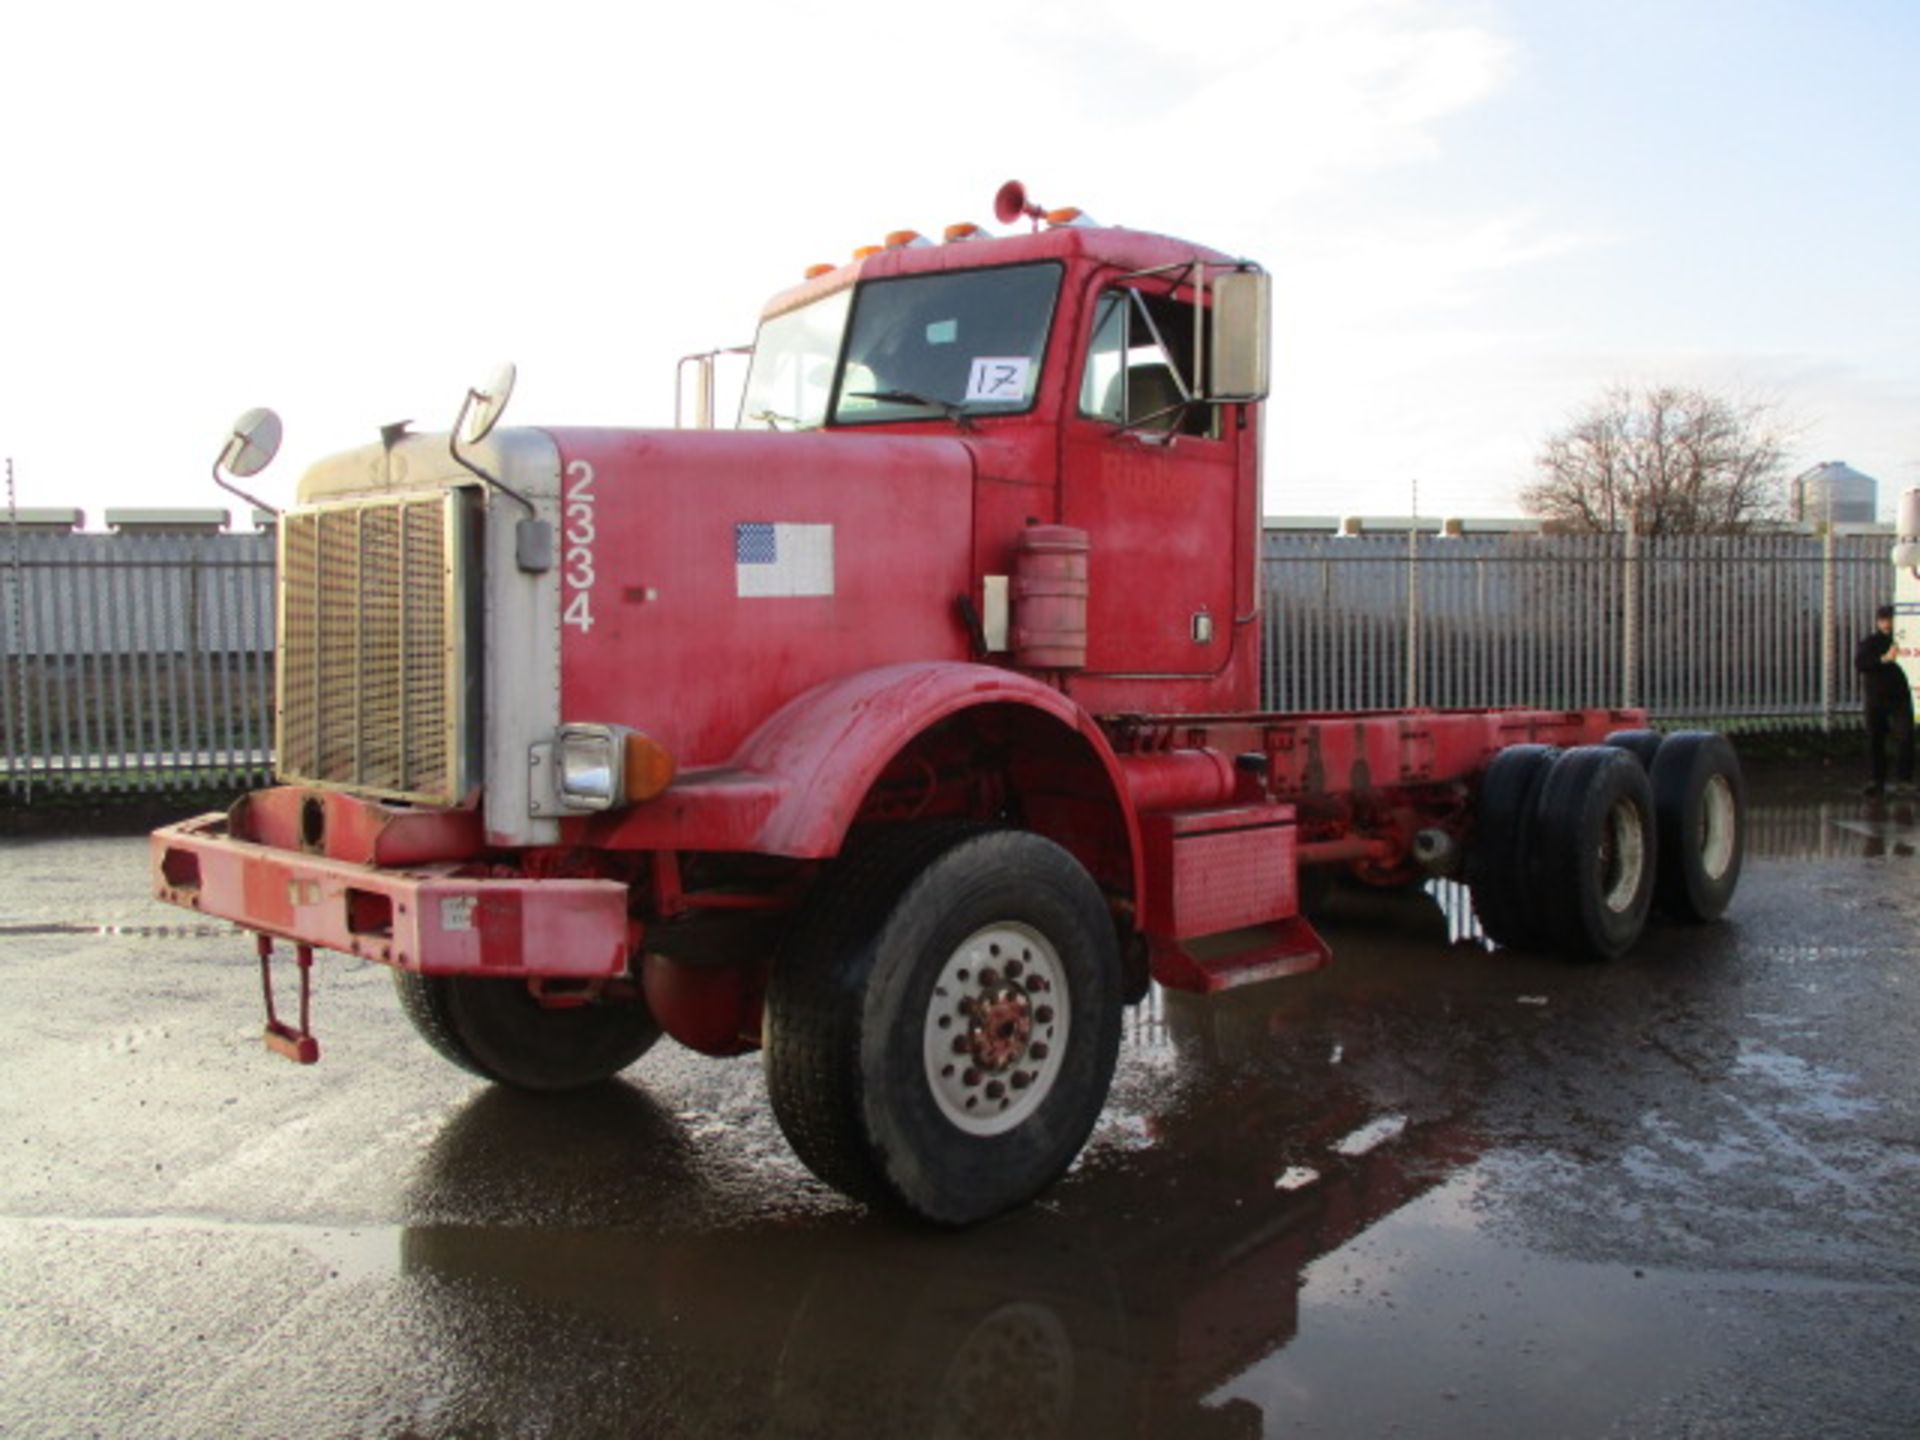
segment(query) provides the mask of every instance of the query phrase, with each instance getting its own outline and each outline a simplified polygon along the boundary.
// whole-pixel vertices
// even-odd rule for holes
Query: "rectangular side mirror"
[[[1209,400],[1248,402],[1264,400],[1269,393],[1269,360],[1271,321],[1270,275],[1259,271],[1231,271],[1214,276],[1211,284],[1213,292]]]

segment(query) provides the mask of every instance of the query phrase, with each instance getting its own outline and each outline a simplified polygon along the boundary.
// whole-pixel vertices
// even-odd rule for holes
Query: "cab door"
[[[1236,526],[1236,444],[1222,431],[1222,410],[1195,399],[1192,300],[1152,277],[1131,277],[1102,287],[1093,298],[1077,398],[1062,426],[1062,516],[1090,536],[1088,676],[1122,678],[1213,676],[1227,668],[1233,641]]]

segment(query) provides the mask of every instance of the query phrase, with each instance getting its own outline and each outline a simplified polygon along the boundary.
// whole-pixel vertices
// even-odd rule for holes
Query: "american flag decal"
[[[736,594],[743,598],[775,598],[834,595],[833,525],[829,524],[795,524],[776,522],[740,522],[735,525]]]

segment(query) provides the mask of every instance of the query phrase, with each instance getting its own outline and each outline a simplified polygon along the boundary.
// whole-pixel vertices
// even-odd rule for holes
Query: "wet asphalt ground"
[[[325,1058],[302,1070],[261,1049],[257,971],[245,940],[146,900],[145,842],[136,836],[0,842],[0,1433],[9,1436],[956,1436],[1914,1437],[1920,1420],[1920,805],[1854,799],[1836,774],[1756,774],[1747,871],[1729,920],[1709,929],[1655,928],[1626,962],[1590,969],[1490,952],[1465,936],[1459,896],[1342,894],[1327,925],[1335,968],[1205,1001],[1158,993],[1131,1015],[1107,1115],[1070,1177],[1029,1210],[962,1235],[923,1232],[844,1204],[793,1161],[767,1112],[757,1058],[710,1062],[664,1043],[615,1083],[578,1097],[537,1101],[490,1089],[439,1061],[407,1028],[380,967],[324,959],[314,1009]]]

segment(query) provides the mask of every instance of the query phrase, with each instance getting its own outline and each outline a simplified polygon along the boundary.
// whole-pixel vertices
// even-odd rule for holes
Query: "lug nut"
[[[1051,1006],[1041,1005],[1034,1010],[1034,1018],[1037,1023],[1044,1024],[1051,1024],[1054,1019],[1054,1011]]]
[[[1032,1082],[1033,1077],[1030,1072],[1016,1071],[1011,1077],[1011,1083],[1014,1089],[1022,1090],[1028,1087]]]
[[[1049,1052],[1049,1046],[1044,1042],[1036,1042],[1029,1047],[1029,1055],[1036,1060],[1045,1060]]]
[[[1005,967],[1006,978],[1010,981],[1018,980],[1024,972],[1024,966],[1020,960],[1010,960]]]
[[[962,1077],[963,1082],[966,1086],[973,1087],[980,1085],[982,1078],[981,1071],[970,1067],[964,1073]]]
[[[963,1055],[969,1052],[970,1046],[966,1037],[956,1035],[951,1043],[952,1052],[957,1055]]]
[[[998,1100],[1004,1096],[1006,1087],[997,1079],[986,1086],[985,1093],[989,1100]]]
[[[990,967],[980,971],[979,982],[983,988],[990,989],[997,987],[1000,982],[1000,974],[994,969]]]

